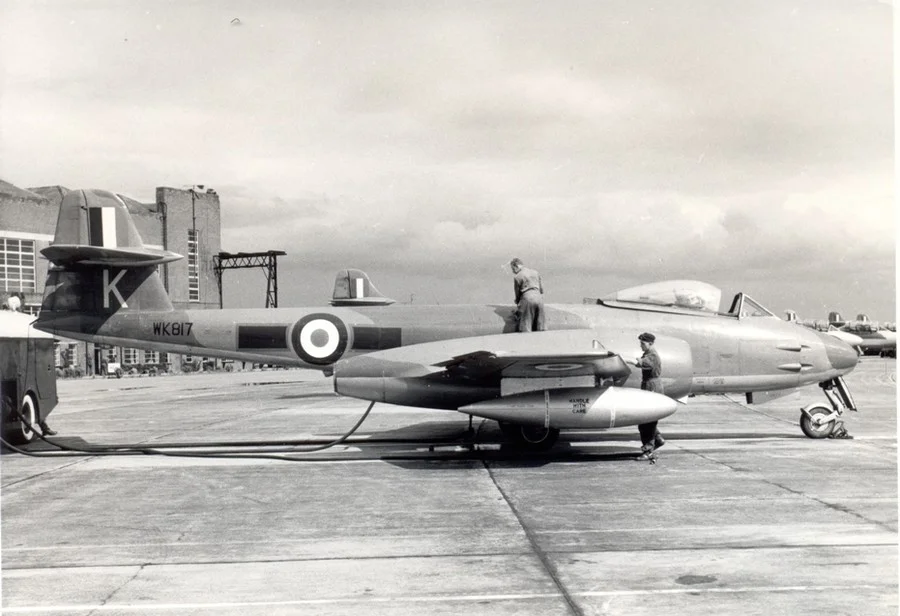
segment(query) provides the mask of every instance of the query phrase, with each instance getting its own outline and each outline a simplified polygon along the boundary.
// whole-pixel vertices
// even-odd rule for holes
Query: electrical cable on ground
[[[18,409],[14,409],[14,413],[23,424],[45,442],[57,448],[60,451],[33,452],[14,446],[0,436],[0,442],[6,449],[31,457],[77,457],[86,456],[147,455],[157,455],[175,457],[244,458],[264,458],[303,461],[304,459],[272,455],[280,452],[284,453],[305,454],[316,452],[331,448],[344,442],[355,433],[369,415],[375,404],[374,400],[352,428],[342,436],[323,444],[301,448],[297,446],[284,446],[259,450],[238,449],[213,452],[169,452],[157,447],[133,446],[103,446],[87,448],[78,448],[56,442],[46,438],[27,419],[22,416]],[[190,445],[171,444],[165,447],[178,448],[190,448]],[[202,447],[215,447],[215,444],[203,444]]]

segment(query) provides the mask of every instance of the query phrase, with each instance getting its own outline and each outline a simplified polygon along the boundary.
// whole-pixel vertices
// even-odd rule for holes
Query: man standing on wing
[[[540,275],[537,271],[524,267],[522,259],[515,258],[509,263],[514,274],[514,283],[515,299],[517,306],[517,332],[545,331],[545,323],[542,280]]]

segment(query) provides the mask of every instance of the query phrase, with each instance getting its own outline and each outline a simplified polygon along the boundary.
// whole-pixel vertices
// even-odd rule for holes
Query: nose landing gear
[[[814,403],[801,408],[800,425],[803,432],[807,437],[815,439],[828,438],[852,438],[847,431],[841,419],[844,410],[857,411],[855,403],[842,377],[837,377],[819,384],[830,404]]]

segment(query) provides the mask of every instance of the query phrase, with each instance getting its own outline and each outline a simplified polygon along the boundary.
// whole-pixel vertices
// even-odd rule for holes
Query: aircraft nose
[[[857,351],[845,342],[835,337],[826,334],[820,336],[825,348],[828,359],[834,369],[842,371],[843,374],[850,371],[857,366],[859,358]]]

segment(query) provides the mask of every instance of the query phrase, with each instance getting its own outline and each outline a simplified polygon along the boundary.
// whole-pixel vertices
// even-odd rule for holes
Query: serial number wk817
[[[170,336],[177,337],[188,336],[190,335],[193,324],[192,322],[153,322],[153,334],[159,336]]]

